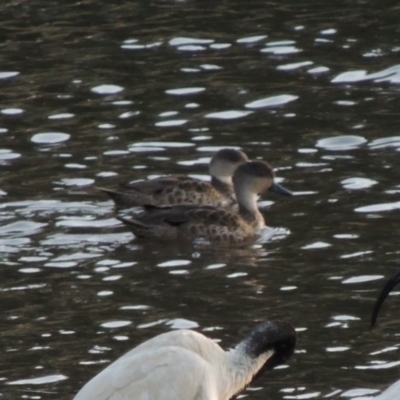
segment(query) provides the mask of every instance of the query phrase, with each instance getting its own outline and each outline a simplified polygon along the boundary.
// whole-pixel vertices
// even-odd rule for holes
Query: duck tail
[[[127,218],[117,216],[116,218],[129,228],[132,230],[136,228],[140,228],[142,229],[147,228],[150,226],[134,218],[127,219]]]
[[[100,187],[93,188],[99,191],[107,194],[110,198],[114,200],[120,196],[124,194],[118,191],[118,190],[106,188]]]

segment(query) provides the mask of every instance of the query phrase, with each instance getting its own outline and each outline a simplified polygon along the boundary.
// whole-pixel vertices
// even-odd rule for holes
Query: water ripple
[[[20,73],[15,71],[12,71],[8,72],[0,72],[0,79],[8,79],[16,76],[20,74]]]
[[[68,140],[71,136],[70,134],[59,132],[48,132],[46,133],[39,133],[32,136],[31,141],[38,144],[55,144],[63,142]]]
[[[381,275],[359,275],[361,276],[356,276],[346,279],[341,282],[344,284],[350,284],[368,282],[378,280],[379,280],[385,277]]]
[[[353,135],[343,135],[337,136],[318,140],[316,147],[325,148],[323,149],[334,151],[345,151],[354,149],[358,147],[367,142],[367,141],[364,137]]]
[[[237,43],[242,44],[250,44],[258,42],[268,37],[266,36],[268,35],[259,35],[257,36],[253,36],[240,38],[236,40]]]
[[[22,233],[25,235],[29,235],[34,234],[38,232],[44,227],[48,225],[47,223],[39,223],[31,221],[17,221],[0,227],[0,234],[8,234],[12,232],[17,232]]]
[[[199,325],[197,322],[186,319],[181,318],[178,318],[170,320],[165,324],[171,327],[171,329],[194,329],[199,327]]]
[[[52,383],[68,379],[68,377],[60,374],[61,375],[50,375],[36,378],[20,379],[22,380],[13,381],[6,383],[9,385],[38,385]]]
[[[396,367],[400,365],[400,361],[386,362],[382,362],[376,362],[372,365],[368,365],[362,366],[364,365],[355,366],[355,369],[364,370],[373,370],[388,369]]]
[[[253,112],[251,111],[250,111],[228,110],[230,111],[226,111],[216,112],[205,115],[205,118],[214,119],[226,120],[230,120],[242,118],[247,116],[251,114]]]
[[[206,90],[206,88],[202,87],[186,87],[188,88],[170,89],[165,91],[165,93],[173,95],[183,95],[194,94],[202,92]]]
[[[246,104],[245,105],[246,108],[256,109],[261,108],[276,106],[288,103],[298,99],[300,97],[293,95],[283,94],[285,95],[280,95],[268,97],[263,99],[256,100]]]
[[[341,182],[341,183],[345,189],[357,190],[361,189],[365,189],[377,184],[378,182],[371,179],[365,178],[354,177],[352,178],[348,178],[342,181]]]
[[[133,323],[130,321],[125,321],[122,320],[118,321],[112,321],[100,324],[104,328],[111,328],[109,329],[124,327],[129,325]]]
[[[157,122],[156,121],[155,126],[162,127],[170,127],[181,126],[187,123],[188,121],[189,120],[180,119],[178,120],[170,120]]]
[[[128,233],[111,234],[101,234],[98,233],[94,234],[56,234],[48,236],[46,239],[41,241],[41,245],[46,246],[73,245],[71,246],[80,245],[86,243],[104,244],[127,243],[132,240],[132,234]]]
[[[395,210],[400,208],[400,202],[394,202],[392,203],[384,203],[371,205],[367,206],[359,207],[355,209],[355,212],[368,213],[380,212],[389,211]]]
[[[190,44],[210,44],[214,42],[214,40],[210,39],[191,38],[185,37],[177,37],[175,38],[170,40],[169,43],[172,46],[178,46]]]
[[[367,70],[360,70],[345,72],[338,75],[330,81],[333,83],[353,83],[371,80],[373,80],[376,82],[381,82],[400,83],[400,64],[399,64],[375,73],[368,74]]]
[[[373,149],[386,148],[391,147],[395,147],[400,150],[400,136],[391,136],[393,137],[388,137],[377,139],[374,140],[369,143],[369,147]]]
[[[4,115],[10,115],[8,116],[15,115],[23,114],[25,110],[18,108],[5,108],[7,109],[2,109],[0,112]]]
[[[109,84],[104,84],[102,85],[101,85],[91,88],[91,91],[98,94],[105,95],[114,94],[119,93],[125,89],[121,86]]]

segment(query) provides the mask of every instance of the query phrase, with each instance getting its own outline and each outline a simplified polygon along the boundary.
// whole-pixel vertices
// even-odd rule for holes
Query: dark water
[[[0,238],[1,272],[0,397],[7,399],[70,399],[89,378],[139,342],[173,328],[194,327],[229,347],[259,320],[275,318],[291,320],[299,332],[297,352],[287,367],[267,373],[243,394],[251,399],[355,398],[384,388],[400,376],[398,300],[391,298],[385,306],[377,329],[369,330],[369,319],[375,298],[384,281],[398,269],[399,181],[400,35],[399,6],[377,6],[375,2],[359,1],[324,2],[310,1],[244,1],[201,2],[189,1],[103,2],[19,1],[1,5],[0,136]],[[112,186],[118,182],[171,173],[207,176],[207,163],[216,148],[238,145],[252,158],[264,158],[275,166],[278,177],[297,195],[290,199],[267,196],[264,211],[269,226],[281,229],[270,241],[240,249],[223,249],[136,241],[114,217],[112,202],[94,190],[94,186]]]

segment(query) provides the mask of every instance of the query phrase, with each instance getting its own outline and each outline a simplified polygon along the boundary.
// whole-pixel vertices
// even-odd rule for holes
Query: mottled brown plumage
[[[232,180],[232,176],[237,167],[248,160],[247,156],[243,152],[232,149],[222,149],[215,154],[211,160],[209,167],[211,178],[211,182],[207,182],[184,176],[168,176],[146,181],[140,181],[129,184],[121,184],[117,189],[97,188],[111,197],[119,208],[147,205],[172,205],[184,203],[202,205],[225,206],[233,204],[235,201]]]
[[[272,169],[268,163],[261,161],[254,161],[245,163],[238,167],[233,176],[234,188],[239,207],[239,211],[228,210],[220,207],[184,204],[160,207],[149,205],[145,206],[145,211],[133,219],[119,218],[138,238],[156,238],[165,240],[188,239],[202,238],[209,241],[228,245],[245,242],[254,238],[261,228],[265,226],[264,218],[257,208],[257,195],[270,190],[286,195],[292,195],[289,191],[274,182],[274,177]]]

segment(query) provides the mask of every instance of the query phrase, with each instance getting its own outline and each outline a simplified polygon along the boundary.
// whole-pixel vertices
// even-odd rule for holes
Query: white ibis
[[[141,344],[111,364],[91,380],[80,391],[73,400],[226,400],[230,399],[252,381],[254,377],[264,370],[269,369],[288,360],[295,350],[296,334],[292,325],[282,321],[266,321],[255,328],[233,349],[225,351],[214,341],[199,333],[191,330],[183,330],[171,331],[157,336]]]

